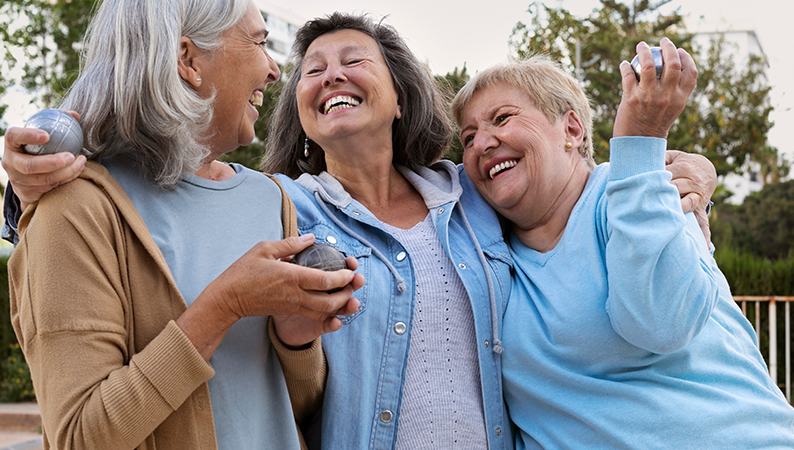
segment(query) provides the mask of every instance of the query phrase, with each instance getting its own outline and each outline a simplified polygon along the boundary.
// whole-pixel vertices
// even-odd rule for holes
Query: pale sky
[[[372,13],[374,17],[388,16],[386,20],[400,32],[418,56],[428,62],[434,73],[443,74],[466,63],[470,74],[507,59],[509,51],[507,42],[517,21],[529,22],[530,17],[526,10],[532,0],[407,0],[395,1],[373,0],[336,0],[332,2],[317,0],[268,0],[306,19],[324,15],[334,10]],[[674,0],[662,8],[663,12],[679,8],[682,14],[713,21],[724,20],[736,29],[754,29],[770,64],[767,74],[772,88],[772,102],[775,109],[771,117],[775,124],[769,135],[769,142],[794,160],[794,146],[786,131],[794,129],[794,58],[792,54],[794,31],[791,21],[794,5],[786,1],[772,0],[741,1],[737,0]],[[564,7],[580,18],[601,4],[596,0],[549,0],[547,4]]]

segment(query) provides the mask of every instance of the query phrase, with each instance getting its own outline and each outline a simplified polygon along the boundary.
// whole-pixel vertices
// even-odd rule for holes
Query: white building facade
[[[267,49],[269,54],[278,64],[283,66],[286,63],[297,31],[306,21],[294,13],[266,0],[253,0],[262,13],[269,34],[267,40]]]

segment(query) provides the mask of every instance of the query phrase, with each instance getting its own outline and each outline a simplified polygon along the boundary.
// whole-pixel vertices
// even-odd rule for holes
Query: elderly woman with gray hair
[[[19,224],[20,240],[9,263],[12,323],[28,363],[42,415],[45,448],[74,449],[298,449],[300,445],[284,375],[267,329],[267,316],[297,314],[288,321],[318,334],[342,327],[335,313],[348,314],[357,309],[351,291],[363,284],[362,276],[345,269],[330,273],[278,261],[305,249],[314,238],[296,236],[294,208],[276,181],[238,165],[214,161],[221,155],[251,141],[265,85],[279,78],[279,70],[264,48],[268,32],[261,14],[250,0],[193,0],[143,1],[105,0],[89,26],[84,68],[62,105],[80,114],[87,152],[92,156],[79,180],[61,186],[28,207]],[[37,129],[11,128],[5,138],[6,168],[25,160],[21,146],[46,142],[47,134]],[[323,354],[317,341],[305,352],[322,363]]]
[[[461,130],[466,175],[493,207],[507,220],[508,240],[515,270],[504,322],[503,375],[506,405],[517,428],[516,448],[619,449],[658,448],[781,449],[794,447],[794,411],[768,374],[752,328],[732,298],[728,284],[714,260],[693,216],[682,211],[678,191],[670,185],[670,174],[664,170],[667,133],[697,82],[697,71],[692,57],[665,38],[660,41],[666,66],[660,81],[656,79],[650,48],[643,42],[636,47],[644,68],[639,84],[628,62],[621,63],[623,94],[610,144],[610,162],[596,166],[592,158],[592,123],[589,101],[576,80],[547,58],[540,56],[487,69],[475,76],[458,94],[451,107]]]

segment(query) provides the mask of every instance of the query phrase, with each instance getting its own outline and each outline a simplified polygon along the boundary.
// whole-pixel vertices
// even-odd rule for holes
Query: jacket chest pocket
[[[365,285],[353,293],[353,297],[359,300],[360,304],[358,311],[351,315],[347,316],[338,316],[345,326],[366,311],[368,302],[368,294],[371,283],[371,272],[370,261],[371,249],[362,244],[357,240],[328,227],[324,225],[318,225],[307,229],[301,229],[301,234],[311,233],[315,235],[315,242],[325,244],[334,248],[340,252],[346,257],[351,256],[355,257],[358,263],[358,267],[355,272],[363,275],[365,279]]]

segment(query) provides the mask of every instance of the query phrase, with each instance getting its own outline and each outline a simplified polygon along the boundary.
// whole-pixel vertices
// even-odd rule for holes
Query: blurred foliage
[[[30,401],[35,398],[29,370],[11,325],[7,268],[8,257],[2,257],[0,261],[0,402],[9,402]]]
[[[443,76],[437,75],[434,77],[441,87],[445,95],[448,102],[450,102],[461,88],[469,81],[470,77],[467,71],[465,63],[461,69],[455,67],[453,71]],[[457,164],[462,163],[463,149],[459,139],[458,133],[456,132],[451,144],[444,156]]]
[[[6,26],[0,27],[0,39],[4,47],[2,69],[6,76],[0,75],[0,94],[16,80],[26,90],[34,96],[33,101],[43,108],[52,107],[57,105],[76,78],[79,71],[81,42],[95,6],[98,2],[94,0],[3,0],[0,4],[0,17]],[[24,61],[21,79],[13,80],[7,78],[7,73],[19,63],[12,53],[12,48],[20,51]],[[0,119],[5,112],[7,105],[0,105]]]
[[[727,246],[748,255],[773,261],[794,257],[794,180],[765,185],[763,189],[746,197],[741,205],[732,205],[728,203],[721,203],[715,206],[711,224],[713,241],[717,247]],[[794,280],[794,269],[788,275]]]

